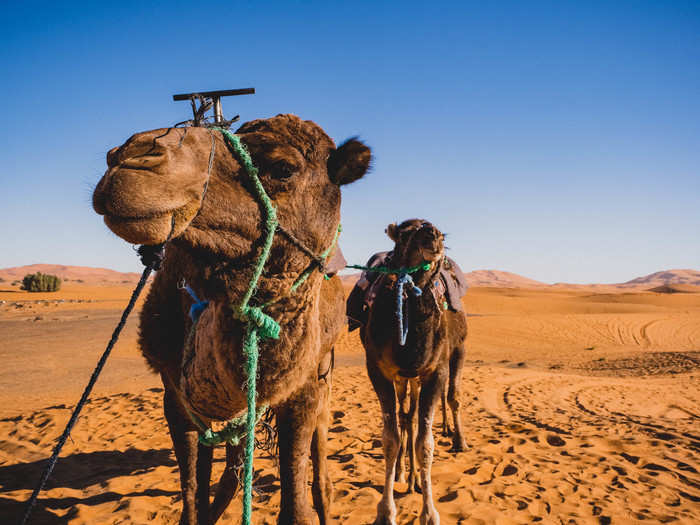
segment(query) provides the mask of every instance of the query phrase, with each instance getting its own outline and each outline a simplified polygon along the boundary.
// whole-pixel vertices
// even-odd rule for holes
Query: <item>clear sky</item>
[[[663,269],[700,267],[700,2],[613,1],[609,2],[549,1],[420,3],[337,2],[120,2],[110,7],[104,2],[2,2],[0,13],[0,268],[40,262],[105,267],[126,271],[141,271],[131,247],[109,232],[90,206],[90,194],[105,168],[105,153],[135,132],[170,125],[190,117],[189,104],[172,102],[172,93],[254,86],[258,94],[224,100],[225,115],[240,114],[243,121],[290,112],[319,123],[337,142],[358,134],[374,149],[374,172],[344,191],[342,245],[348,261],[362,264],[370,254],[391,245],[383,232],[388,223],[416,216],[429,219],[447,233],[452,256],[466,269],[503,269],[547,282],[618,282]]]

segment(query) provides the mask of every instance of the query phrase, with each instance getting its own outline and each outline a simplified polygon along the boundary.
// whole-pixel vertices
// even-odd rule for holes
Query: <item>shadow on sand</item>
[[[74,454],[60,459],[45,486],[45,490],[56,488],[84,489],[91,486],[104,486],[109,479],[124,476],[137,475],[149,472],[159,466],[176,466],[171,449],[140,450],[130,449],[123,452],[113,451],[104,451]],[[165,491],[158,489],[146,489],[122,494],[109,490],[93,496],[79,497],[47,498],[40,495],[32,514],[30,524],[52,524],[65,523],[77,509],[65,515],[65,511],[77,505],[97,505],[126,498],[142,496],[179,496],[179,491]],[[16,464],[0,467],[0,494],[19,490],[32,491],[38,482],[49,459],[44,459],[39,461]],[[19,523],[25,509],[30,492],[18,500],[0,496],[0,515],[3,523]],[[61,511],[61,518],[51,511]]]

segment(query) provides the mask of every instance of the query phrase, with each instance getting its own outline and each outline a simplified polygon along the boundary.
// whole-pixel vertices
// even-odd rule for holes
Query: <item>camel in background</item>
[[[381,274],[363,289],[361,283],[348,299],[348,313],[359,329],[366,356],[367,371],[380,402],[383,419],[383,445],[386,469],[383,496],[378,505],[375,525],[396,525],[396,508],[393,495],[394,481],[403,473],[403,454],[407,453],[409,460],[408,491],[422,491],[423,503],[420,519],[422,525],[438,525],[439,516],[433,502],[431,479],[431,469],[434,446],[432,427],[435,408],[444,391],[448,376],[447,400],[453,415],[452,451],[464,451],[465,445],[459,413],[461,372],[465,357],[464,343],[467,333],[466,317],[461,307],[461,298],[467,288],[459,266],[444,255],[444,235],[428,221],[414,219],[387,226],[387,234],[395,243],[393,251],[370,260],[369,267],[380,265],[391,268],[417,268],[429,262],[429,269],[421,269],[412,274],[413,284],[408,281],[401,298],[397,297],[397,282],[401,276]],[[399,307],[397,301],[404,303],[401,311],[408,324],[403,345],[398,320]],[[361,309],[357,305],[357,297],[370,299]],[[416,456],[420,471],[420,485],[416,473]],[[418,417],[418,431],[415,435],[416,413]],[[400,408],[400,418],[397,412],[397,401]],[[413,290],[414,285],[423,292]]]

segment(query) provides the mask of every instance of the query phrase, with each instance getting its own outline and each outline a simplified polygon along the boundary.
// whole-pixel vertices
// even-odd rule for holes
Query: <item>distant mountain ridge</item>
[[[558,288],[582,288],[649,289],[666,286],[700,287],[700,271],[689,269],[673,269],[660,271],[622,283],[612,284],[584,284],[562,283],[548,284],[507,271],[482,269],[465,273],[468,285],[478,287],[531,288],[553,287]],[[111,284],[134,283],[139,280],[140,274],[133,272],[119,272],[111,269],[64,265],[44,264],[34,264],[12,268],[0,269],[0,279],[9,282],[22,279],[26,274],[39,272],[56,275],[69,281],[81,281],[88,284]],[[349,285],[354,284],[360,274],[354,273],[341,276],[344,284]]]
[[[76,266],[49,264],[33,264],[17,267],[0,269],[0,279],[11,282],[17,280],[21,280],[25,275],[38,272],[55,275],[67,281],[80,281],[90,284],[116,284],[137,282],[141,275],[133,272],[119,272],[111,269]]]
[[[545,283],[510,272],[498,270],[487,270],[476,270],[466,273],[465,276],[469,286],[494,287],[509,287],[513,288],[526,287],[538,287],[547,286]]]
[[[700,286],[700,271],[689,269],[675,269],[656,272],[651,274],[628,281],[622,285],[649,286],[659,286],[672,284],[681,285],[685,285]]]
[[[604,284],[593,283],[589,284],[559,283],[549,284],[522,276],[511,272],[496,270],[475,270],[464,274],[469,286],[482,287],[527,288],[585,288],[608,289],[648,289],[666,286],[672,286],[700,287],[700,271],[689,269],[671,269],[657,272],[622,283]],[[345,284],[354,284],[360,273],[343,275],[342,279]]]

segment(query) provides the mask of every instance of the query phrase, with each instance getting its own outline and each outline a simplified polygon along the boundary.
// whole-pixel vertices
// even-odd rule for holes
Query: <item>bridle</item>
[[[409,328],[408,310],[404,309],[404,287],[408,285],[408,290],[412,293],[414,297],[420,297],[423,293],[422,289],[416,286],[411,275],[413,272],[404,270],[397,272],[398,276],[394,285],[396,296],[396,311],[398,342],[401,347],[405,346],[408,334]],[[399,239],[404,234],[410,231],[410,235],[406,242],[406,246],[410,246],[416,234],[428,227],[432,227],[431,223],[424,221],[416,228],[411,228],[411,230],[404,230],[399,232]],[[435,263],[435,268],[431,263],[428,269],[433,269],[433,273],[428,281],[431,283],[440,270],[443,256]],[[442,312],[438,305],[438,310],[441,314]]]

